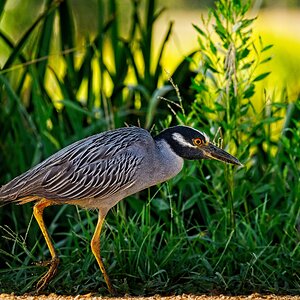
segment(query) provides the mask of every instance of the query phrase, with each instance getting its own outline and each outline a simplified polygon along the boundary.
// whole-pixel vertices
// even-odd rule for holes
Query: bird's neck
[[[181,170],[183,166],[183,162],[184,162],[183,158],[181,157],[173,151],[168,143],[163,139],[156,139],[155,142],[158,152],[157,165],[156,167],[162,175],[161,177],[165,179],[161,181],[163,181],[167,180],[177,175]]]

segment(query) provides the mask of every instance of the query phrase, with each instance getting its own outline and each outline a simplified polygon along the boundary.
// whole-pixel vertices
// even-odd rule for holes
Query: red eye
[[[194,145],[199,146],[203,144],[203,143],[202,139],[198,138],[197,138],[193,139],[193,141]]]

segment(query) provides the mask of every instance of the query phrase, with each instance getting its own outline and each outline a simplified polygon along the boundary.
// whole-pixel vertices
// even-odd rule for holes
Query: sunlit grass
[[[300,37],[298,29],[300,25],[300,11],[281,9],[277,10],[264,10],[258,13],[258,20],[255,24],[255,37],[261,36],[266,44],[273,44],[274,46],[271,51],[272,60],[266,65],[265,69],[271,71],[270,76],[263,83],[260,87],[260,91],[256,94],[261,95],[264,87],[270,91],[275,90],[279,95],[283,88],[287,88],[292,99],[298,95],[300,88],[300,60],[299,56],[300,50]],[[205,11],[174,11],[170,10],[165,13],[165,17],[160,19],[156,31],[155,37],[159,37],[161,31],[166,25],[169,20],[176,20],[174,26],[174,33],[169,44],[166,46],[167,50],[163,58],[163,62],[166,69],[172,71],[184,56],[197,49],[197,39],[195,36],[195,31],[191,23],[201,25],[201,15],[206,15]],[[262,104],[256,99],[258,107]],[[282,20],[282,13],[284,17]]]
[[[298,29],[300,25],[300,10],[287,10],[283,8],[276,10],[264,10],[256,12],[258,18],[254,25],[254,36],[257,43],[260,36],[265,44],[272,44],[273,46],[269,53],[272,58],[268,63],[259,66],[258,73],[271,72],[269,76],[263,81],[257,83],[256,92],[252,100],[252,102],[258,114],[264,115],[270,104],[270,99],[274,102],[282,102],[286,96],[287,101],[295,102],[300,93],[300,60],[299,56],[300,50],[300,35]],[[163,62],[166,70],[170,71],[174,70],[179,62],[187,55],[193,51],[198,49],[197,40],[195,37],[195,30],[191,23],[201,26],[201,15],[206,16],[207,11],[173,11],[171,10],[166,12],[166,17],[160,19],[156,31],[156,36],[160,35],[160,31],[164,28],[169,20],[175,19],[174,32],[170,42],[167,46],[167,51],[163,58]],[[271,125],[271,134],[273,139],[277,141],[280,136],[284,120],[280,120]],[[283,117],[283,114],[277,116]]]

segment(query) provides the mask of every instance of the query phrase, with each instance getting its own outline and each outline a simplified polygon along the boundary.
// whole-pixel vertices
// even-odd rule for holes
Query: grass
[[[161,58],[172,31],[171,23],[163,36],[158,52],[158,60],[153,58],[152,30],[162,11],[156,10],[155,1],[148,1],[145,9],[132,1],[132,16],[126,38],[121,33],[116,2],[105,3],[98,0],[99,20],[97,36],[88,38],[79,58],[69,49],[77,49],[75,20],[68,2],[48,2],[44,10],[16,43],[1,30],[0,37],[11,51],[0,73],[1,90],[0,105],[0,181],[4,183],[62,147],[85,136],[129,123],[149,128],[155,123],[154,133],[162,128],[181,123],[201,128],[243,162],[246,167],[237,169],[214,161],[186,162],[183,171],[170,181],[132,196],[118,204],[109,214],[101,238],[102,255],[113,283],[119,293],[137,295],[195,293],[216,293],[245,294],[253,292],[299,294],[300,249],[299,236],[300,195],[299,186],[300,101],[294,94],[290,99],[285,90],[276,93],[266,90],[259,109],[253,104],[257,96],[258,84],[267,82],[271,47],[253,36],[254,21],[247,18],[248,6],[238,1],[218,1],[216,6],[202,24],[194,24],[199,43],[199,51],[191,55],[176,67],[171,77],[179,88],[180,96],[165,79]],[[106,294],[107,290],[102,276],[89,247],[98,213],[69,206],[57,206],[45,210],[45,219],[61,258],[59,272],[45,291],[66,294],[96,292]],[[0,247],[0,292],[22,293],[32,291],[36,282],[46,269],[33,263],[49,258],[49,253],[37,224],[32,218],[32,204],[22,206],[8,205],[0,209],[1,238]],[[51,59],[53,48],[60,54],[55,62]]]
[[[294,209],[287,209],[278,216],[274,215],[276,211],[269,208],[271,204],[267,199],[259,206],[245,214],[237,212],[236,225],[233,230],[226,220],[227,210],[218,205],[208,196],[196,203],[202,210],[197,210],[198,217],[187,206],[180,205],[183,194],[173,200],[170,207],[164,202],[156,200],[160,205],[152,203],[156,198],[148,198],[149,202],[138,212],[130,213],[130,204],[137,200],[132,196],[126,206],[124,202],[110,213],[102,238],[102,254],[114,283],[120,293],[141,294],[151,294],[158,293],[167,294],[174,293],[229,292],[235,294],[248,293],[252,291],[290,293],[295,293],[299,290],[297,273],[295,272],[299,267],[299,242],[292,222]],[[56,215],[51,222],[50,231],[55,241],[62,261],[59,273],[49,286],[49,291],[72,294],[93,291],[107,293],[102,276],[89,249],[89,245],[97,215],[93,212],[65,207],[48,210],[45,216]],[[11,257],[2,254],[7,262],[11,260],[12,264],[1,270],[3,280],[1,285],[4,291],[14,290],[22,293],[31,289],[33,284],[44,269],[31,264],[50,255],[41,237],[29,251],[21,237],[12,237],[15,247]],[[190,180],[185,171],[181,178],[175,178],[186,184],[190,184]],[[171,190],[177,187],[177,183],[172,181],[161,188]],[[63,230],[57,231],[64,223],[67,215],[68,223]],[[162,221],[167,214],[173,216],[166,222]],[[35,224],[31,224],[28,235],[32,234]],[[185,203],[191,202],[194,197],[190,197]],[[284,270],[284,274],[279,274],[278,270]],[[214,214],[212,206],[218,209]],[[282,234],[277,228],[284,228]],[[285,220],[290,220],[290,224],[286,224]],[[203,214],[209,209],[211,213]],[[219,200],[223,199],[220,194]],[[282,238],[283,233],[286,238]]]

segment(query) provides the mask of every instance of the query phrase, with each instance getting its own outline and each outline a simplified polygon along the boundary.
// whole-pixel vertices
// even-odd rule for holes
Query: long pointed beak
[[[220,148],[217,147],[211,143],[208,144],[208,145],[200,147],[204,155],[204,158],[208,159],[212,159],[217,160],[230,164],[238,165],[239,166],[243,166],[243,164],[236,158],[230,154]]]

